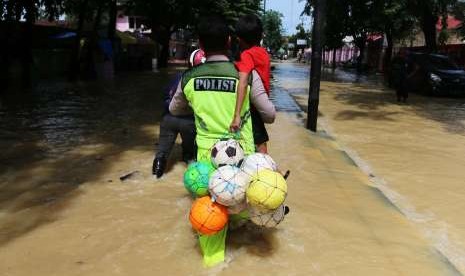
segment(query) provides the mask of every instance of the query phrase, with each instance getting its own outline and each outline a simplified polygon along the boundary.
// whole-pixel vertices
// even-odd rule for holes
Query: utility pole
[[[265,14],[266,12],[266,0],[264,0],[264,3],[263,8]]]
[[[313,0],[314,5],[313,16],[312,45],[312,47],[310,77],[308,105],[307,118],[307,128],[314,132],[318,131],[317,130],[318,109],[319,101],[320,88],[322,55],[322,40],[325,17],[325,12],[326,0]]]

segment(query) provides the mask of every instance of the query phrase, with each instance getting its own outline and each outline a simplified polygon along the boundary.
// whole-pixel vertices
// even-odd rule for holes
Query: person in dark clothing
[[[396,91],[397,101],[400,102],[406,102],[408,97],[408,91],[406,86],[407,74],[407,63],[405,59],[401,59],[403,61],[399,62],[399,66],[398,70],[399,70],[398,82],[396,86]]]
[[[393,60],[392,65],[397,73],[397,75],[394,79],[394,83],[396,91],[397,102],[401,102],[406,103],[409,95],[409,80],[415,76],[418,72],[419,66],[413,61],[409,52],[400,52]]]
[[[187,163],[193,162],[197,154],[197,150],[195,142],[196,135],[194,117],[193,115],[183,116],[174,116],[169,113],[169,105],[172,98],[175,93],[183,73],[179,73],[171,82],[166,91],[164,101],[164,110],[160,127],[158,150],[154,159],[152,169],[152,174],[159,178],[163,175],[166,168],[167,161],[175,142],[178,134],[180,134],[182,139],[182,160]],[[193,52],[189,63],[192,66],[200,65],[203,61],[203,52],[198,50]]]

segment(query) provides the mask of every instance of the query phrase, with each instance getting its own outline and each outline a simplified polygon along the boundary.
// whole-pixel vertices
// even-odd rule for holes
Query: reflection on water
[[[0,112],[0,135],[1,147],[3,154],[7,149],[33,142],[48,154],[61,154],[76,145],[99,140],[107,133],[113,132],[117,129],[121,131],[119,137],[123,137],[126,130],[130,128],[132,121],[140,122],[139,118],[147,122],[153,121],[156,115],[160,111],[159,102],[164,84],[169,77],[168,73],[161,77],[155,77],[148,72],[142,75],[121,77],[112,82],[92,83],[50,83],[42,84],[35,88],[33,92],[26,93],[10,94],[1,99]]]
[[[119,153],[137,147],[145,146],[151,153],[156,132],[152,128],[147,131],[142,127],[155,124],[160,113],[160,100],[162,96],[162,88],[174,73],[170,71],[158,74],[146,73],[118,77],[114,81],[98,83],[43,83],[30,92],[11,91],[0,99],[0,245],[55,219],[56,214],[68,200],[79,194],[79,186],[100,177],[103,172],[111,165],[110,161]],[[132,166],[127,164],[123,170],[131,170]]]

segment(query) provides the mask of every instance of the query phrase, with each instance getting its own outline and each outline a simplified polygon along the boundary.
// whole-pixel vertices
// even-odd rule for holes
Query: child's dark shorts
[[[269,141],[269,137],[263,121],[259,113],[255,108],[251,108],[250,112],[251,112],[252,127],[254,140],[254,144],[258,145],[266,142]]]

